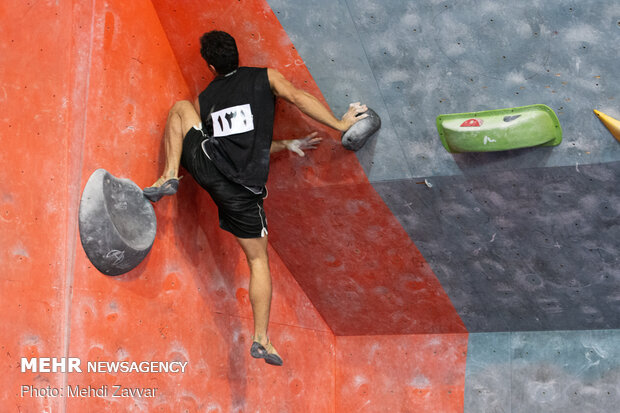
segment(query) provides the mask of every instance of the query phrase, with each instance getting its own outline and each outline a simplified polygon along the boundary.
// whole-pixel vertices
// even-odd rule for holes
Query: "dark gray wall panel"
[[[620,328],[620,194],[618,190],[620,162],[575,167],[524,169],[486,174],[427,178],[432,187],[410,180],[375,183],[375,187],[402,224],[435,272],[470,332],[548,330],[574,330]]]

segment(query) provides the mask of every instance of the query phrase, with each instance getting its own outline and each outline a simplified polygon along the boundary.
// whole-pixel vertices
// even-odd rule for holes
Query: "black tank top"
[[[266,68],[240,67],[229,75],[216,77],[199,96],[200,116],[209,138],[203,144],[203,148],[220,172],[233,182],[252,187],[263,187],[266,183],[269,170],[269,154],[272,141],[275,103],[275,97],[271,90]]]

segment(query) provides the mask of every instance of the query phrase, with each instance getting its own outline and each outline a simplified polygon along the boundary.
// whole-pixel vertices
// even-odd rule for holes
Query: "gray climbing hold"
[[[381,125],[381,119],[372,109],[368,108],[366,112],[369,116],[357,122],[346,131],[343,133],[341,141],[344,147],[349,150],[355,151],[359,150],[380,127]]]
[[[152,247],[156,233],[156,218],[152,205],[143,195],[141,188],[128,179],[116,178],[104,169],[97,169],[90,177],[83,191],[79,209],[79,230],[81,242],[87,256],[93,265],[102,273],[108,275],[120,275],[133,269],[144,259]]]

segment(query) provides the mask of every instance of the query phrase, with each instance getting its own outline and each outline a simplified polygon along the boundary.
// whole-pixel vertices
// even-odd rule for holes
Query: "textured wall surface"
[[[242,0],[236,1],[102,0],[82,1],[5,2],[0,8],[0,108],[0,162],[0,251],[2,300],[0,404],[9,411],[45,411],[382,412],[555,412],[612,411],[619,403],[620,324],[620,145],[591,112],[595,108],[619,119],[617,69],[620,41],[620,6],[614,0],[600,0],[594,6],[566,0],[520,3],[504,1],[326,1]],[[88,262],[77,237],[77,208],[81,191],[92,171],[102,167],[143,187],[153,182],[163,166],[162,133],[168,109],[178,99],[192,99],[212,79],[199,55],[198,36],[210,29],[228,30],[237,38],[242,64],[275,67],[297,86],[315,94],[341,116],[350,101],[362,100],[378,112],[384,124],[378,135],[356,154],[341,149],[338,134],[310,120],[288,103],[277,102],[275,139],[301,137],[316,129],[325,138],[319,149],[303,158],[284,152],[273,158],[267,202],[274,291],[270,334],[287,363],[277,370],[249,357],[251,323],[247,264],[234,239],[217,228],[213,203],[188,176],[177,195],[156,203],[158,234],[151,254],[134,271],[119,277],[104,277]],[[565,136],[561,146],[494,153],[450,155],[443,149],[434,125],[438,114],[545,103],[558,114]],[[92,361],[163,360],[189,362],[185,374],[20,373],[20,357],[70,356]],[[107,385],[159,388],[157,398],[28,397],[20,394],[20,386]]]
[[[44,4],[29,9],[16,1],[0,5],[0,51],[2,55],[0,67],[0,118],[0,160],[3,166],[0,173],[0,261],[2,268],[0,279],[0,312],[3,318],[0,328],[0,361],[2,365],[0,399],[2,406],[16,412],[21,405],[23,411],[50,411],[59,409],[61,400],[52,398],[22,401],[17,396],[21,384],[60,386],[64,380],[61,375],[18,374],[20,356],[33,357],[64,353],[66,346],[67,315],[66,286],[72,270],[69,258],[75,246],[73,235],[67,235],[75,224],[69,217],[78,211],[67,195],[67,190],[78,189],[67,172],[75,165],[67,155],[68,149],[74,147],[71,137],[74,131],[72,124],[78,116],[72,104],[72,94],[80,94],[70,87],[70,80],[75,74],[76,56],[71,54],[72,34],[71,4],[54,5]],[[50,22],[43,26],[36,26],[25,32],[24,27],[29,20]]]
[[[402,180],[374,184],[377,189],[398,217],[441,281],[470,332],[491,331],[569,330],[618,328],[620,324],[619,282],[620,278],[620,256],[618,252],[620,240],[620,193],[618,189],[620,162],[566,167],[510,170],[488,175],[438,177],[431,179],[433,187]]]
[[[618,388],[620,380],[620,333],[616,330],[599,331],[488,333],[470,334],[469,339],[465,393],[465,411],[470,412],[592,412],[616,412],[620,398]]]
[[[439,335],[426,334],[422,335],[360,336],[336,336],[336,412],[438,412],[447,413],[463,411],[464,390],[465,378],[464,371],[467,348],[467,334],[443,334]]]

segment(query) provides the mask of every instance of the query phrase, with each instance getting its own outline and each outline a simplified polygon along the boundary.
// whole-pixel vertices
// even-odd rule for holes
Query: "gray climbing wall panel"
[[[620,393],[617,386],[620,381],[620,331],[616,330],[601,331],[517,333],[491,333],[471,334],[469,339],[465,391],[465,413],[493,412],[534,413],[551,413],[616,412],[620,403]]]
[[[492,1],[372,1],[319,0],[311,2],[283,0],[270,0],[269,3],[294,43],[334,111],[341,114],[352,100],[362,100],[377,111],[384,122],[377,141],[357,154],[372,181],[443,175],[458,175],[464,173],[457,159],[443,150],[435,126],[435,117],[440,114],[512,107],[541,103],[548,105],[557,113],[564,132],[564,141],[558,148],[529,156],[496,157],[490,170],[600,163],[620,160],[620,147],[591,111],[596,108],[620,119],[620,84],[617,80],[618,57],[620,52],[620,3],[614,0],[603,0],[590,3],[563,0],[516,2],[506,0]]]
[[[375,187],[400,221],[435,272],[470,332],[620,328],[620,255],[617,250],[620,239],[620,195],[617,190],[620,162],[559,168],[516,169],[489,175],[479,174],[460,176],[427,178],[431,188],[412,180],[403,180],[375,183]]]

